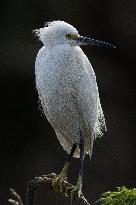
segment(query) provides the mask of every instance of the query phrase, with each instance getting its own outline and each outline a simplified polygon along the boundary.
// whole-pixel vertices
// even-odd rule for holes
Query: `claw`
[[[71,194],[71,205],[72,205],[74,197],[77,197],[78,200],[81,196],[82,194],[82,177],[80,174],[77,182],[77,185],[72,187]]]
[[[81,188],[81,186],[80,188],[77,184],[76,186],[74,186],[71,192],[71,205],[73,204],[73,201],[76,196],[77,196],[77,199],[79,199],[82,193]]]
[[[69,165],[68,161],[67,163],[66,161],[65,165],[60,174],[55,177],[52,181],[52,185],[53,189],[57,192],[59,192],[63,193],[62,186],[63,188],[63,183],[66,182],[67,182],[67,173]]]
[[[60,175],[57,175],[52,181],[52,185],[53,189],[57,192],[62,192],[63,183],[66,181],[67,183],[67,177],[62,178]]]

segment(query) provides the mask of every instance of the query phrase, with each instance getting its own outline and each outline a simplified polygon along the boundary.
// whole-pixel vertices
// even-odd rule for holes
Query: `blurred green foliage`
[[[102,194],[100,199],[99,200],[95,202],[95,204],[106,205],[136,205],[136,191],[135,187],[134,189],[129,189],[123,186],[124,187],[117,187],[117,191],[111,192],[113,191],[108,191]]]

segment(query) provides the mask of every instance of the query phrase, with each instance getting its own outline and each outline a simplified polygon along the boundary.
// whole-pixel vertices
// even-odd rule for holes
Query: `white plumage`
[[[105,121],[100,101],[96,78],[94,71],[87,57],[84,53],[80,47],[80,45],[85,44],[83,41],[79,41],[76,37],[80,37],[77,30],[74,27],[67,23],[62,21],[54,21],[47,24],[45,27],[35,31],[39,38],[43,43],[44,45],[39,51],[37,55],[35,65],[36,85],[43,110],[48,120],[51,124],[55,131],[60,143],[69,154],[72,146],[75,142],[79,143],[80,139],[80,128],[84,138],[84,142],[85,154],[91,154],[93,145],[93,141],[94,137],[101,136],[103,127],[105,130]],[[79,149],[78,148],[73,156],[79,158]],[[71,37],[68,36],[70,33]]]

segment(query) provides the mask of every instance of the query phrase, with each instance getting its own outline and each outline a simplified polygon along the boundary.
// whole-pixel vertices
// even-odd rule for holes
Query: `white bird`
[[[83,37],[79,35],[77,30],[71,25],[63,21],[54,21],[46,24],[45,27],[35,30],[36,34],[42,42],[43,46],[39,51],[37,55],[35,65],[36,85],[43,110],[44,113],[54,129],[60,143],[69,155],[69,157],[63,169],[54,182],[54,186],[66,179],[68,169],[72,156],[79,158],[80,156],[80,166],[78,182],[73,191],[78,193],[79,197],[81,193],[83,169],[83,161],[85,154],[89,154],[91,157],[94,139],[102,135],[102,129],[106,130],[105,120],[100,101],[96,78],[93,68],[87,57],[79,46],[89,44],[112,48],[114,48],[113,45],[95,39]]]

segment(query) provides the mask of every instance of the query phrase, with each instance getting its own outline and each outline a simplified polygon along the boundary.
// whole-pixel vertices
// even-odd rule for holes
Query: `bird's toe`
[[[57,192],[63,192],[63,183],[67,182],[67,177],[66,176],[64,177],[60,176],[62,175],[57,175],[52,181],[52,185],[53,189]]]
[[[76,185],[72,187],[71,192],[70,196],[71,194],[71,203],[72,205],[73,199],[79,199],[81,197],[82,193],[82,177],[80,174]]]
[[[52,181],[52,185],[53,189],[57,192],[59,192],[63,193],[63,183],[66,183],[67,181],[67,175],[69,164],[69,162],[66,162],[65,165],[62,170],[60,174],[55,177]]]
[[[79,186],[78,183],[75,187],[74,185],[71,191],[71,205],[73,204],[73,200],[76,199],[78,200],[80,198],[82,194],[82,186]]]

